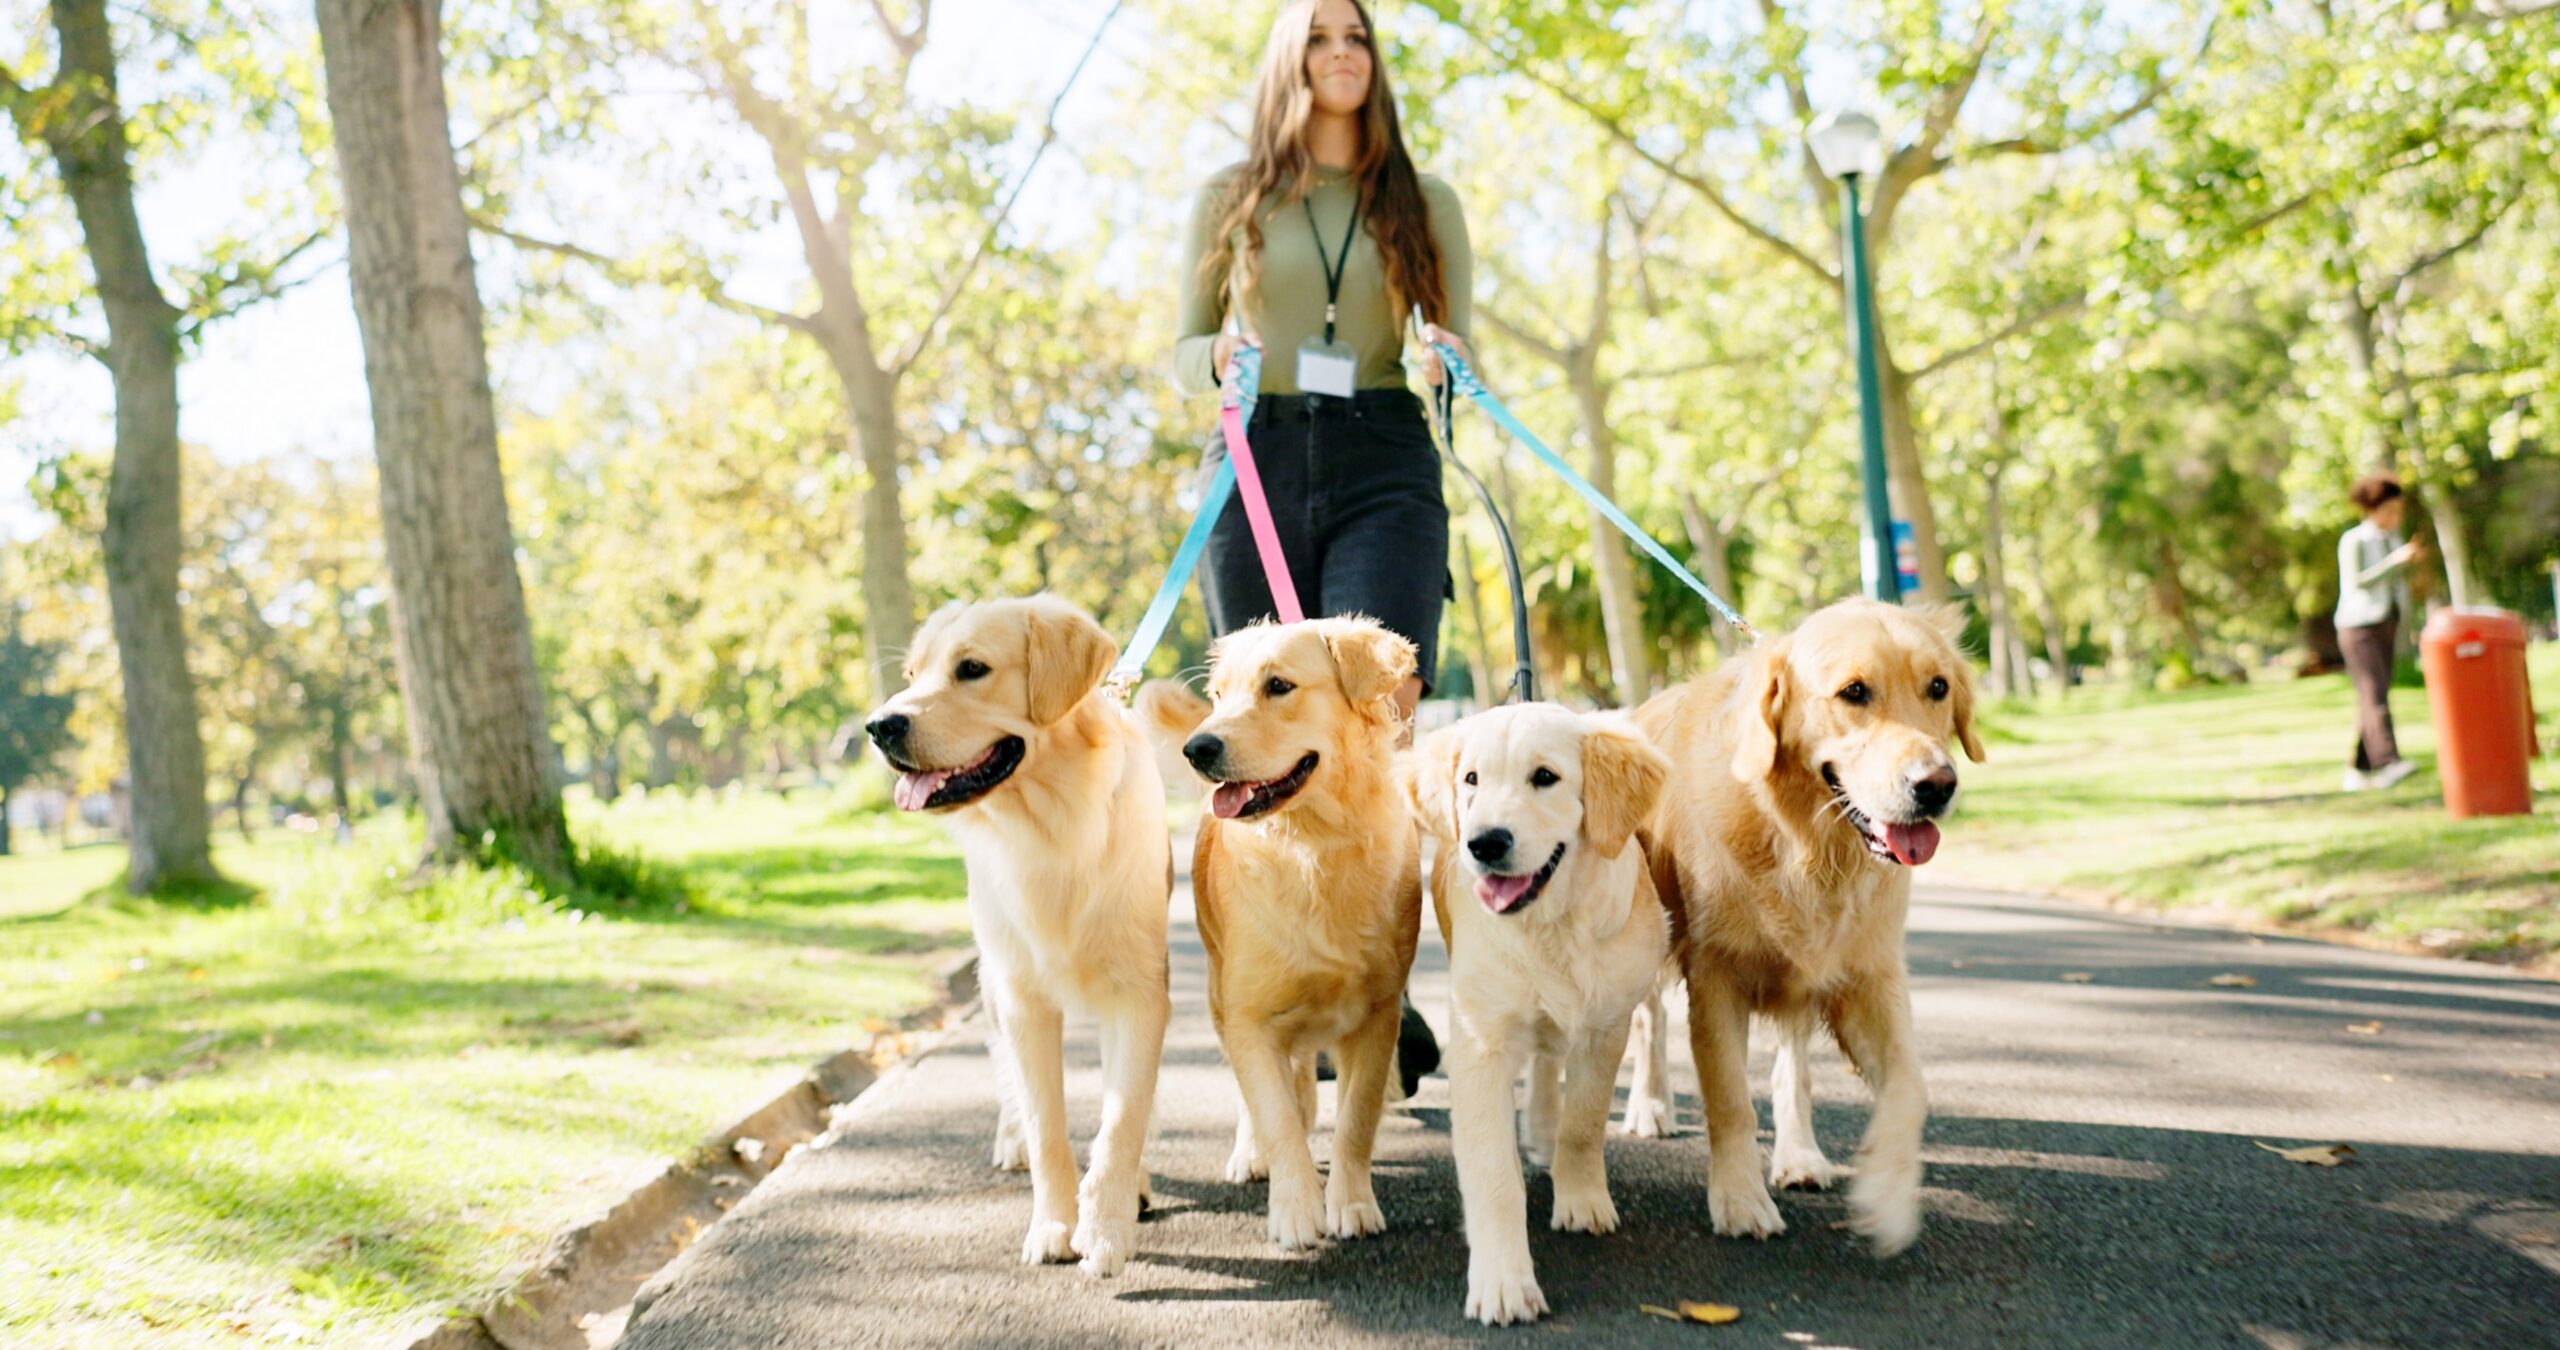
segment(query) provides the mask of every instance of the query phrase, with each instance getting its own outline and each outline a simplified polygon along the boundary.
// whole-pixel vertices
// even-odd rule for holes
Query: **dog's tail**
[[[1160,679],[1147,682],[1137,692],[1135,703],[1142,725],[1149,737],[1160,745],[1180,746],[1206,719],[1211,711],[1208,702],[1178,681]]]

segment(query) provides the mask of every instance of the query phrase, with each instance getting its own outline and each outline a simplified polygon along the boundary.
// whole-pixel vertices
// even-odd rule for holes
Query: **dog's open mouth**
[[[1220,819],[1250,819],[1267,813],[1285,803],[1306,785],[1318,762],[1318,754],[1309,751],[1289,773],[1279,778],[1257,782],[1220,782],[1211,797],[1211,810]]]
[[[1556,872],[1566,852],[1567,845],[1560,842],[1543,865],[1533,873],[1506,875],[1487,873],[1478,876],[1474,884],[1474,892],[1481,903],[1491,912],[1498,915],[1516,913],[1535,901]]]
[[[1922,866],[1932,858],[1940,842],[1941,832],[1936,822],[1922,820],[1906,824],[1894,823],[1878,824],[1858,808],[1846,794],[1833,767],[1826,764],[1821,769],[1822,778],[1831,791],[1843,815],[1859,832],[1868,850],[1882,861],[1904,866]]]
[[[894,790],[895,804],[903,811],[944,810],[972,803],[1006,781],[1022,763],[1026,746],[1021,736],[1003,736],[974,762],[951,769],[924,770],[891,761],[900,772]]]

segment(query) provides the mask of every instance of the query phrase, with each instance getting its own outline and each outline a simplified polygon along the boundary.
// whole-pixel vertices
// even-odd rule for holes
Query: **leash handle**
[[[1432,343],[1444,368],[1444,383],[1470,399],[1560,477],[1627,538],[1689,588],[1755,646],[1762,635],[1739,612],[1668,553],[1665,548],[1524,425],[1477,377],[1464,359],[1446,343]]]
[[[1287,563],[1249,441],[1245,419],[1257,398],[1262,355],[1258,347],[1239,343],[1232,359],[1226,395],[1220,414],[1222,432],[1250,528],[1279,620],[1285,623],[1303,622],[1305,616]]]

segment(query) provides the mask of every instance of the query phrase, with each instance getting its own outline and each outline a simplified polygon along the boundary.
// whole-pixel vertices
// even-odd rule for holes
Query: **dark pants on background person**
[[[1441,493],[1441,466],[1419,398],[1404,389],[1359,390],[1352,399],[1314,395],[1274,395],[1258,400],[1246,431],[1293,583],[1308,618],[1363,614],[1413,642],[1424,690],[1435,686],[1437,643],[1448,578],[1449,513]],[[1200,570],[1212,635],[1221,636],[1277,612],[1241,499],[1220,515]],[[1203,483],[1227,455],[1223,437],[1213,432],[1204,456]]]
[[[2387,699],[2394,673],[2398,619],[2396,613],[2375,625],[2342,627],[2337,630],[2341,650],[2357,699],[2358,740],[2352,767],[2371,773],[2400,760]]]

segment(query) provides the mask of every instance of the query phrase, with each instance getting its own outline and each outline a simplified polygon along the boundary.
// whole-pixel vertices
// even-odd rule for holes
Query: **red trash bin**
[[[2437,611],[2420,635],[2421,659],[2438,743],[2439,771],[2448,812],[2456,819],[2484,815],[2523,815],[2532,813],[2530,761],[2535,751],[2523,622],[2514,614],[2491,608],[2450,608]]]

